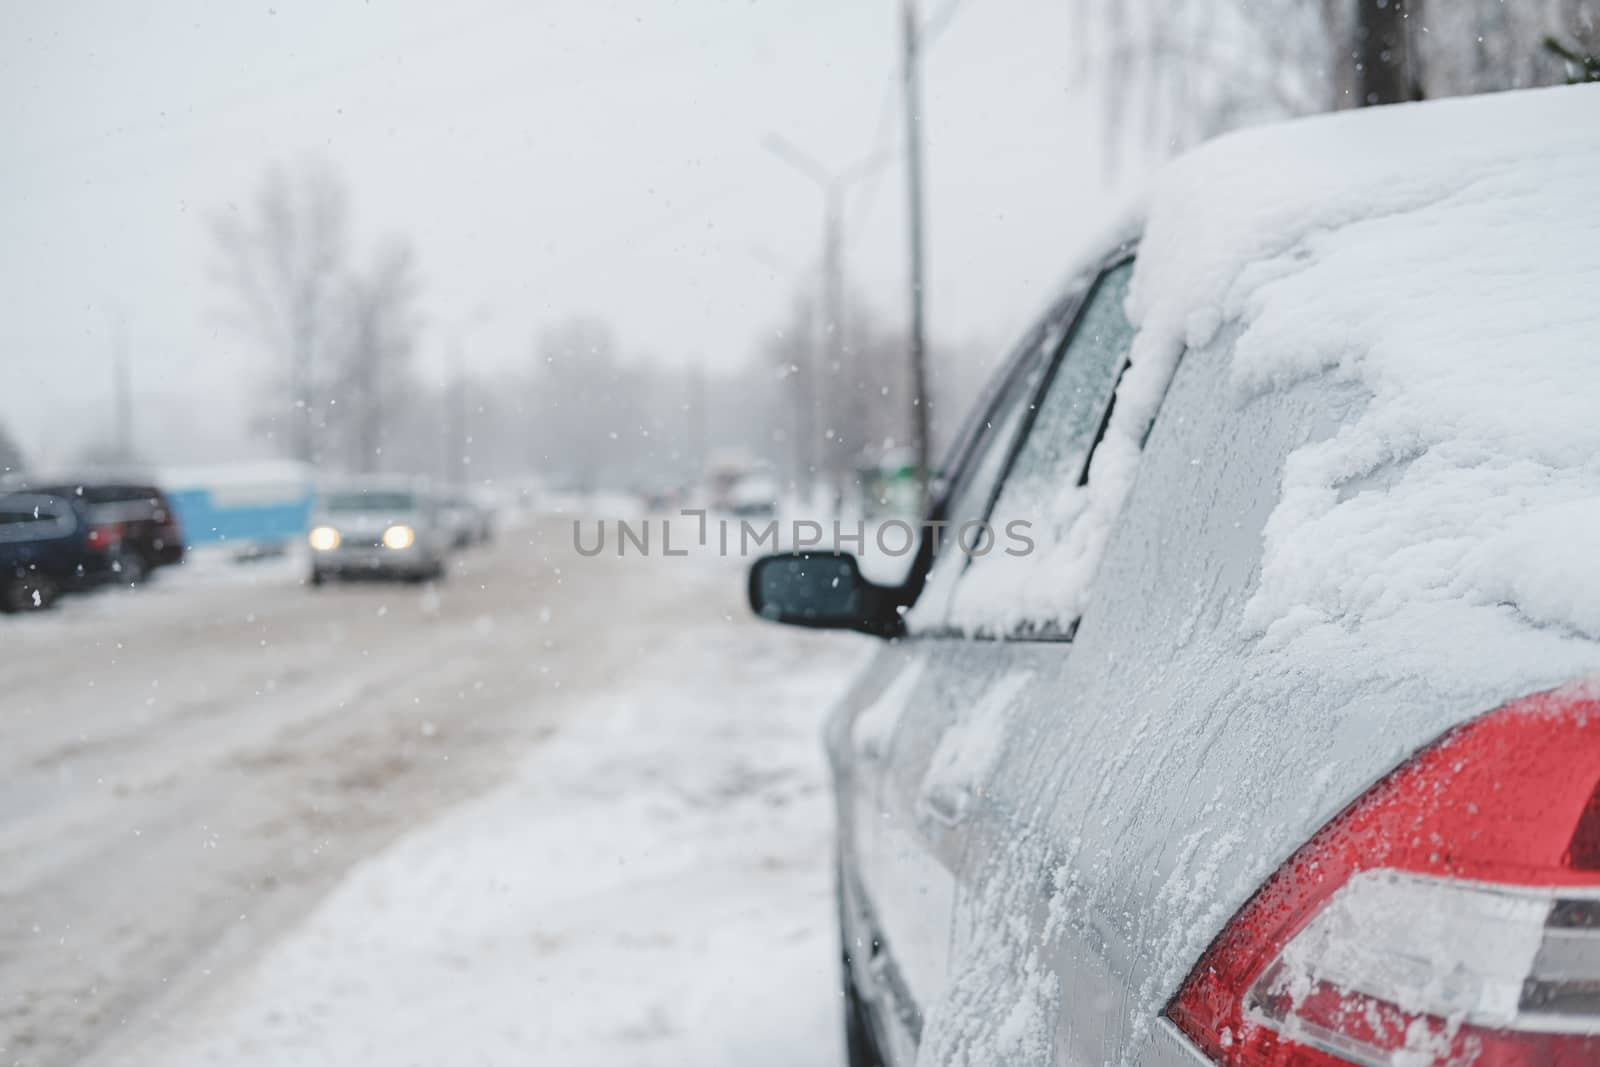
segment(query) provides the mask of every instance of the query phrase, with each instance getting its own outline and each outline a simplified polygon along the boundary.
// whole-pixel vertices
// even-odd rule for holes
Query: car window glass
[[[905,618],[910,631],[925,632],[943,625],[950,594],[965,565],[966,555],[961,551],[956,534],[964,524],[984,518],[1005,463],[1038,389],[1043,365],[1037,361],[1013,378],[994,406],[950,496],[943,515],[947,527],[924,536],[939,536],[938,550],[919,597]],[[1059,343],[1059,331],[1052,331],[1040,344],[1041,348]]]
[[[999,606],[981,602],[987,596],[1002,596],[1007,583],[1030,580],[1029,573],[1040,558],[1059,559],[1056,550],[1066,543],[1086,478],[1088,461],[1110,408],[1134,333],[1124,309],[1133,261],[1128,261],[1103,273],[1090,294],[1039,401],[1037,413],[999,492],[990,520],[997,533],[996,545],[985,554],[975,554],[952,595],[954,608],[949,624],[961,630],[1058,638],[1068,636],[1060,627],[1043,620],[1005,617]],[[1024,522],[1033,547],[1020,555],[1009,554],[1008,547],[1023,552],[1023,546],[1002,535],[1012,522]]]
[[[67,509],[61,504],[44,497],[14,496],[0,502],[0,543],[6,543],[58,536],[69,532],[74,525]]]
[[[1085,465],[1106,413],[1134,333],[1123,311],[1132,264],[1128,262],[1107,272],[1098,283],[1086,306],[1039,405],[1039,411],[1001,490],[997,510],[1016,512],[1023,503],[1046,499],[1054,489],[1081,481]]]

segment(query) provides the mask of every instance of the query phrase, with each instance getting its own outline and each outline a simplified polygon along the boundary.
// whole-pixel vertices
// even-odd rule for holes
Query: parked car
[[[846,1023],[850,1063],[1306,1067],[1600,1064],[1600,466],[1600,197],[1600,87],[1578,87],[1340,114],[1230,135],[1169,167],[1133,235],[1111,240],[1025,339],[963,437],[933,519],[1022,531],[1032,549],[982,552],[925,539],[910,581],[893,589],[867,583],[851,556],[820,553],[766,557],[750,571],[751,607],[769,620],[866,632],[889,639],[832,717],[826,732],[836,787]]]
[[[96,526],[116,526],[119,530],[119,540],[114,562],[120,581],[136,585],[159,568],[183,563],[185,544],[175,511],[164,492],[154,485],[123,482],[67,481],[35,486],[34,491],[50,495],[78,498],[87,506],[90,522]]]
[[[456,532],[447,524],[440,501],[422,485],[403,480],[377,479],[347,483],[325,491],[319,499],[308,538],[312,554],[310,581],[315,587],[332,578],[374,577],[419,580],[444,578],[447,559]]]
[[[29,491],[0,494],[0,612],[13,613],[50,608],[62,593],[87,589],[119,578],[114,566],[120,546],[120,530],[115,524],[97,525],[90,518],[90,508],[77,498]]]

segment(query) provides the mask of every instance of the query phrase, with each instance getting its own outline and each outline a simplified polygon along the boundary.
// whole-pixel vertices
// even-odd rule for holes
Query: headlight
[[[310,546],[316,551],[330,551],[337,548],[341,542],[341,537],[338,531],[333,527],[324,525],[313,528],[310,532],[309,537]]]
[[[387,528],[383,534],[382,541],[385,547],[394,550],[401,550],[411,547],[415,541],[415,534],[413,529],[407,525],[397,524]]]

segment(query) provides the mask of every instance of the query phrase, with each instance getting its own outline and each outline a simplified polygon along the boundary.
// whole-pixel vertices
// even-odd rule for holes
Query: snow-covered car
[[[421,580],[443,578],[455,532],[445,520],[440,502],[425,486],[408,480],[379,478],[366,481],[352,481],[324,491],[313,514],[308,540],[312,555],[310,583],[318,586],[330,578],[381,577]]]
[[[1232,134],[1183,157],[1161,175],[1139,220],[1074,282],[1018,350],[960,446],[936,519],[1024,530],[1032,549],[925,545],[907,586],[873,586],[847,555],[772,555],[751,569],[751,606],[776,621],[861,630],[890,638],[831,719],[850,1063],[1309,1066],[1600,1064],[1600,418],[1600,85],[1350,112]]]

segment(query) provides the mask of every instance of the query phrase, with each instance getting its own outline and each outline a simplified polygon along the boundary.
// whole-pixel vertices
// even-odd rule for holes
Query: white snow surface
[[[822,716],[861,661],[860,650],[731,616],[708,622],[676,620],[618,681],[529,759],[513,783],[421,829],[357,869],[311,916],[272,948],[254,969],[183,1009],[165,1031],[112,1060],[172,1065],[419,1065],[558,1063],[568,1065],[834,1065],[842,1060],[838,944],[833,896],[831,810],[819,734]]]
[[[1112,419],[1084,489],[1062,488],[1039,511],[1071,516],[1064,542],[989,571],[1026,570],[1029,598],[1010,597],[999,616],[985,590],[962,590],[976,629],[1002,630],[1026,621],[1069,622],[1080,614],[1104,547],[1136,473],[1140,444],[1182,351],[1211,343],[1226,324],[1238,330],[1231,369],[1239,399],[1323,372],[1354,383],[1371,399],[1357,419],[1291,455],[1265,538],[1261,580],[1245,620],[1275,648],[1324,623],[1350,631],[1406,614],[1404,631],[1497,625],[1513,640],[1533,628],[1600,640],[1600,445],[1600,86],[1580,86],[1351,112],[1233,133],[1169,165],[1156,184],[1128,304],[1137,332]]]

